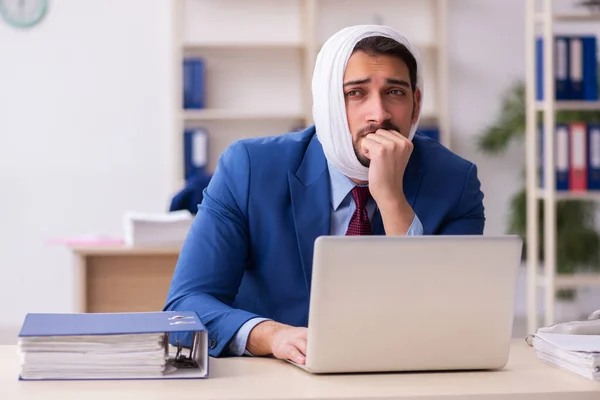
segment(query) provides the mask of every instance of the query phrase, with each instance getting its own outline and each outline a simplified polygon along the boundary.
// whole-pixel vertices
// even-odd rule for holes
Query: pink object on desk
[[[83,236],[68,238],[63,238],[49,239],[46,243],[53,245],[83,246],[112,246],[119,245],[119,246],[124,244],[124,240],[120,238],[105,236],[97,235],[99,236]]]

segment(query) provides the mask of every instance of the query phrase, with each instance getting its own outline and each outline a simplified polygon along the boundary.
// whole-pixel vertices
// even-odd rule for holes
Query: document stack
[[[207,376],[208,366],[207,332],[195,312],[152,312],[146,313],[43,314],[28,314],[19,335],[18,348],[20,359],[20,380],[142,379],[164,379],[203,378]],[[189,350],[184,350],[182,345],[175,347],[169,345],[170,334],[188,335],[190,339]]]
[[[600,381],[600,319],[568,322],[538,329],[536,333],[528,338],[528,342],[535,350],[540,359],[555,366],[595,381]]]
[[[124,228],[124,241],[127,246],[179,246],[183,244],[191,226],[193,219],[193,215],[186,210],[181,210],[172,212],[152,214],[142,213],[126,213],[123,220]]]

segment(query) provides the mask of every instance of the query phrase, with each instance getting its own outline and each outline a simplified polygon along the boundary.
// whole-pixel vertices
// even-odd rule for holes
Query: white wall
[[[501,234],[505,232],[508,215],[508,202],[511,195],[521,187],[521,169],[524,164],[524,149],[514,145],[503,157],[492,158],[485,156],[476,149],[476,140],[486,127],[498,115],[500,108],[500,98],[506,87],[524,75],[524,2],[520,0],[453,0],[449,2],[448,40],[449,44],[449,95],[453,150],[477,164],[481,180],[487,219],[485,234]]]
[[[69,312],[72,301],[72,261],[66,248],[45,245],[48,238],[94,233],[120,234],[121,216],[124,210],[163,211],[168,207],[173,142],[169,135],[173,116],[169,95],[172,87],[171,76],[169,3],[163,0],[54,0],[46,19],[40,26],[28,31],[15,30],[0,20],[0,326],[19,327],[26,312]]]

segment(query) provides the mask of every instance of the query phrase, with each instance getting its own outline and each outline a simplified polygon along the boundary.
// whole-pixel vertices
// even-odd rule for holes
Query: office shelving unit
[[[185,128],[206,127],[209,138],[208,170],[213,170],[222,151],[235,140],[248,137],[280,134],[312,123],[312,105],[311,82],[314,65],[320,47],[329,36],[344,26],[367,23],[379,23],[395,27],[407,35],[416,47],[424,66],[426,85],[420,126],[434,125],[440,130],[440,140],[446,147],[451,147],[447,94],[448,80],[446,42],[447,0],[184,0],[173,0],[173,93],[174,115],[173,132],[176,168],[174,168],[173,191],[183,187],[183,133]],[[206,61],[207,89],[206,109],[184,111],[182,99],[182,61],[188,55],[201,55]]]
[[[556,119],[555,112],[563,110],[600,110],[600,101],[557,101],[554,95],[555,91],[554,72],[554,39],[556,23],[576,23],[600,21],[600,14],[557,12],[553,0],[543,0],[539,9],[537,0],[527,0],[525,16],[526,55],[526,169],[527,207],[527,236],[528,331],[533,332],[539,327],[538,314],[538,287],[544,287],[544,326],[555,324],[555,308],[556,290],[561,289],[600,285],[600,276],[565,276],[556,274],[557,260],[557,235],[556,202],[563,199],[578,200],[600,200],[600,192],[557,192],[554,173],[544,173],[544,190],[540,189],[537,176],[538,161],[539,157],[537,125],[538,112],[542,115],[541,123],[544,134],[544,171],[555,171],[555,153],[554,128]],[[536,39],[539,35],[543,38],[543,101],[538,101],[536,94]],[[541,198],[544,203],[543,227],[544,231],[544,257],[543,268],[538,268],[539,233],[538,228],[538,202]]]

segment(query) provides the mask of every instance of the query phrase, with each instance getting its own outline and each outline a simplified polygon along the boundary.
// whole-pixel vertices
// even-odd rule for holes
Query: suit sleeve
[[[439,234],[444,235],[480,235],[484,233],[485,219],[483,200],[484,195],[481,190],[481,186],[477,174],[477,167],[473,164],[468,171],[461,196],[455,208],[455,212],[451,214],[447,221],[441,226]]]
[[[250,164],[247,151],[243,143],[237,142],[228,148],[221,156],[213,177],[205,191],[203,201],[198,210],[178,258],[164,310],[189,310],[197,312],[201,320],[207,326],[209,337],[209,355],[215,357],[219,356],[242,325],[257,315],[232,307],[242,279],[248,258],[249,246],[247,208],[250,176]],[[172,344],[177,340],[184,345],[190,345],[191,335],[183,335],[172,338]]]

